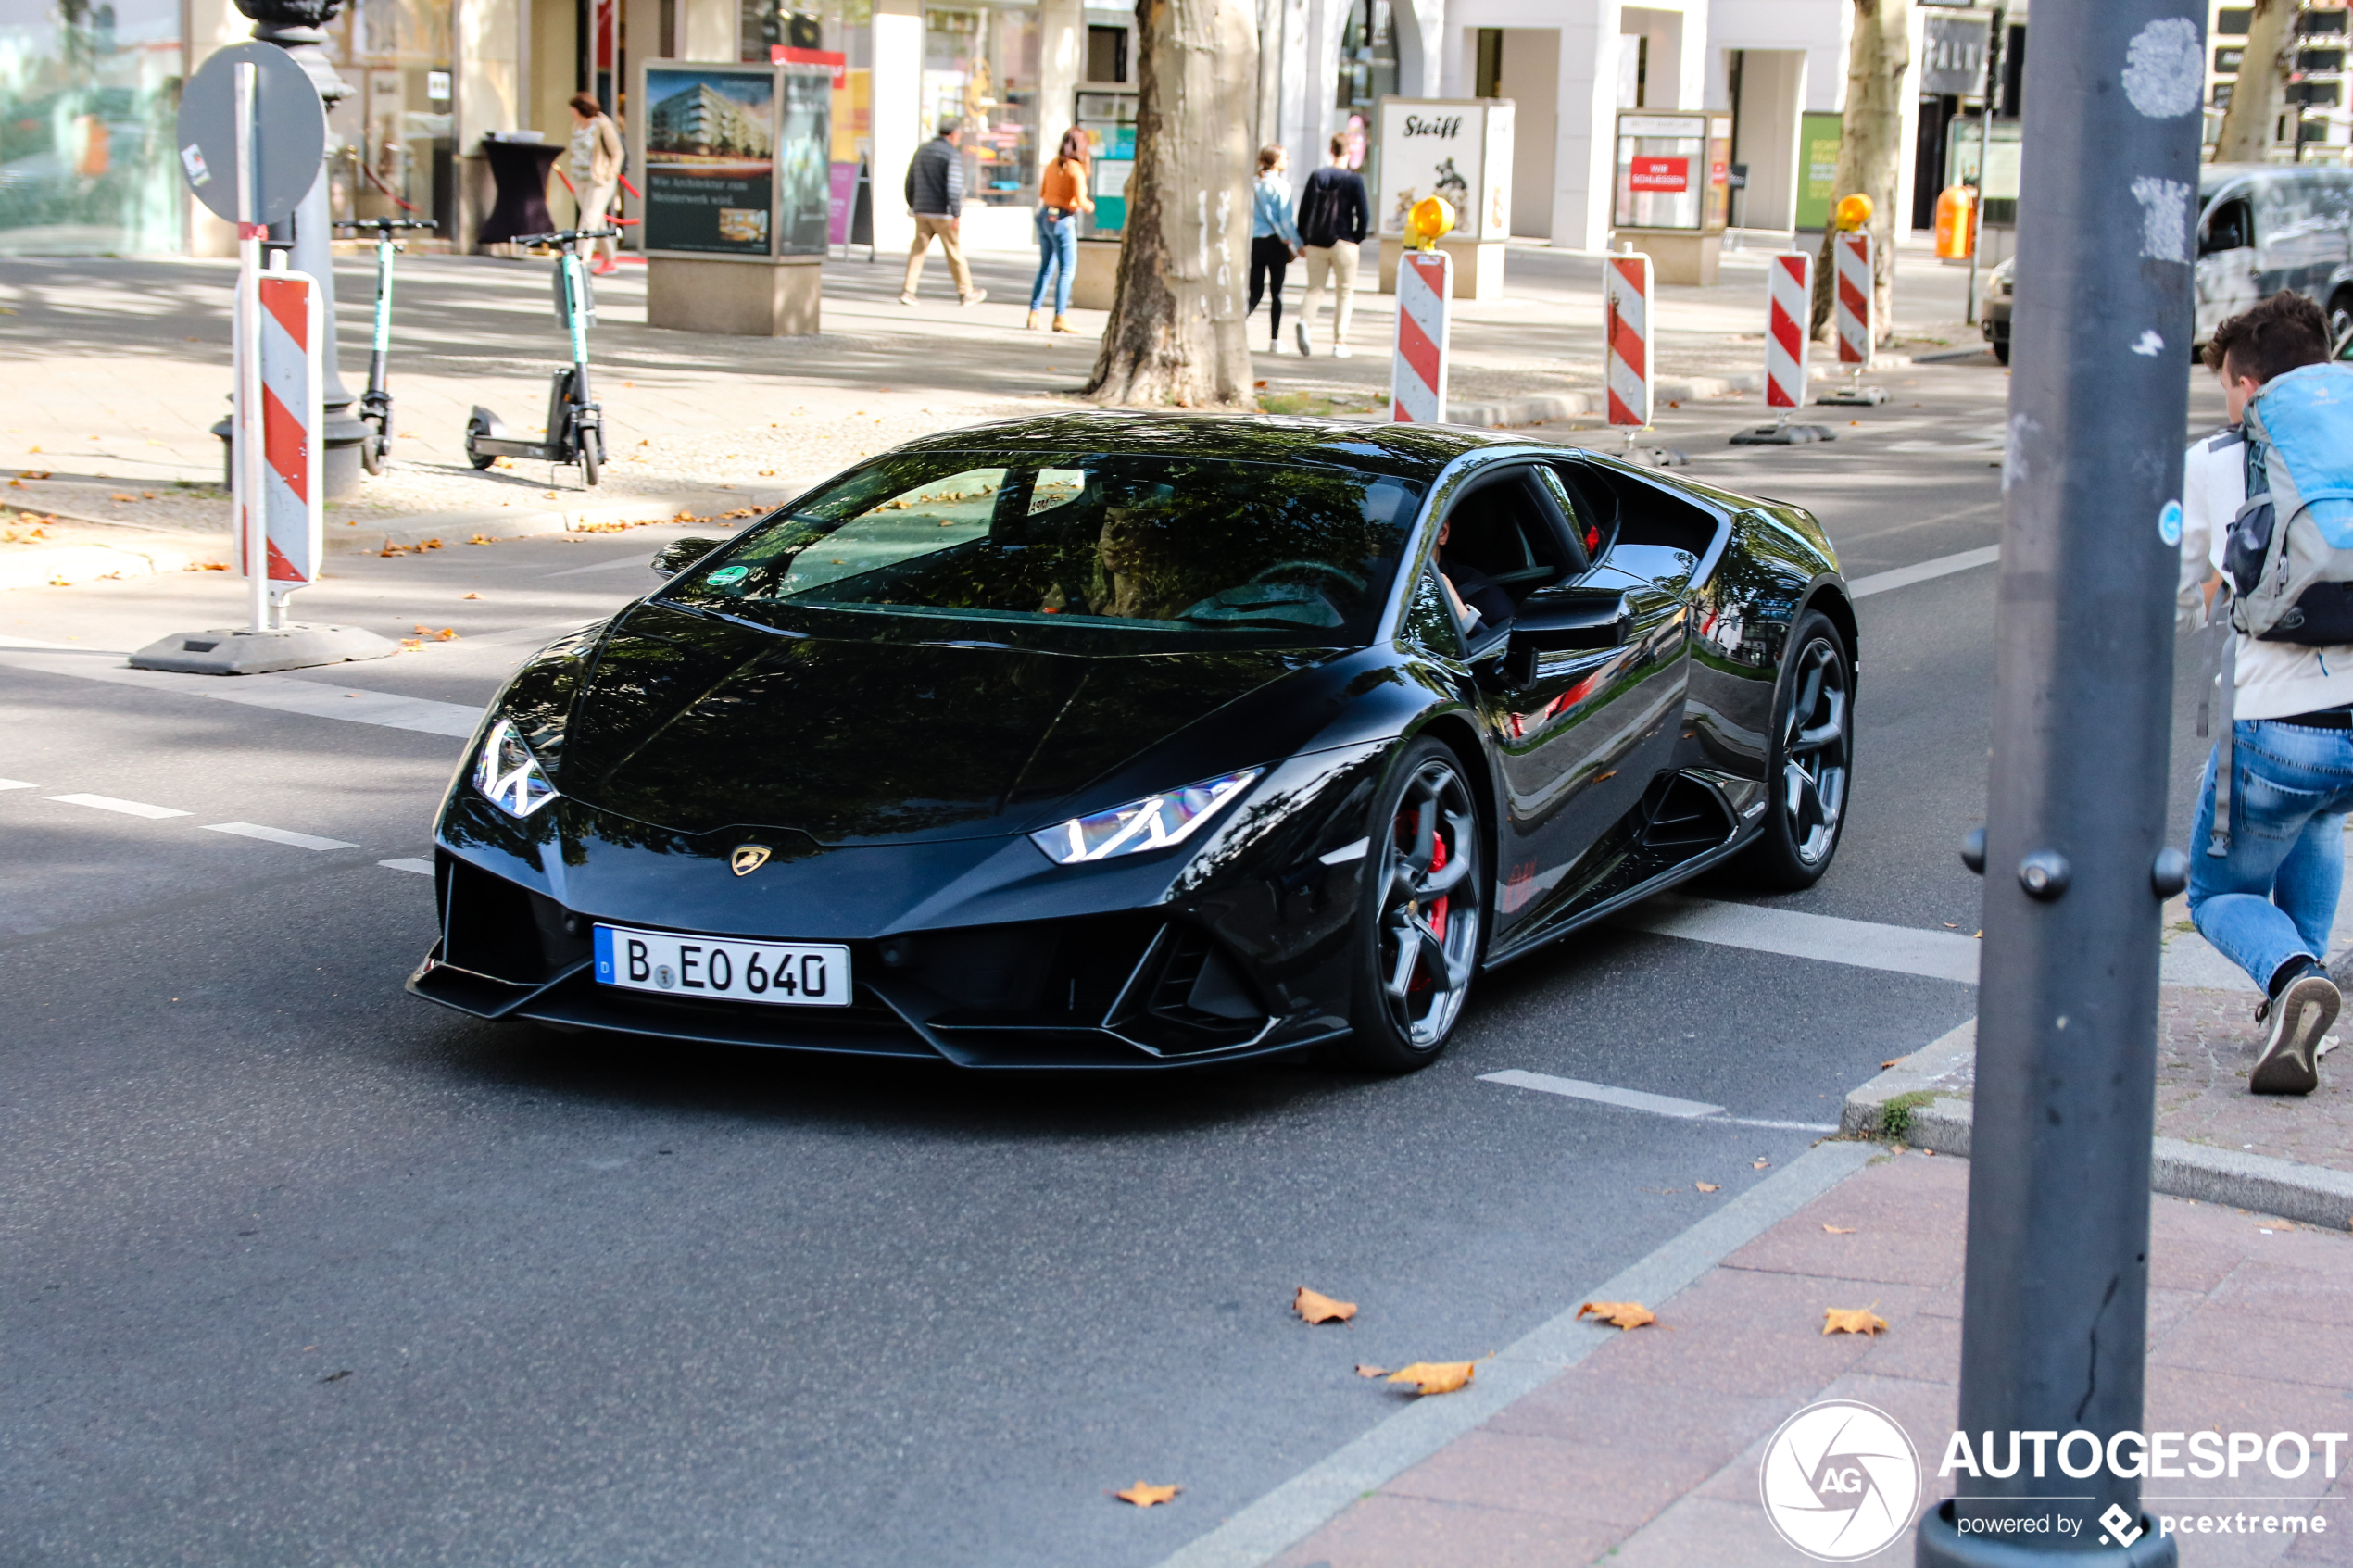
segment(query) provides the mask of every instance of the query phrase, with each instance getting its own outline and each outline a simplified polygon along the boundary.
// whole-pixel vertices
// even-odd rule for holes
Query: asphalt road
[[[28,643],[117,648],[233,617],[237,584],[215,576],[0,598],[0,776],[6,886],[0,919],[6,1136],[0,1136],[0,1562],[30,1564],[1149,1564],[1395,1411],[1399,1398],[1351,1364],[1483,1356],[1565,1307],[1807,1147],[1810,1131],[1667,1118],[1479,1081],[1510,1067],[1709,1102],[1747,1119],[1830,1123],[1844,1091],[1971,1014],[1973,988],[1953,981],[1607,929],[1482,981],[1450,1057],[1415,1078],[1370,1082],[1283,1062],[1179,1076],[1063,1081],[668,1047],[474,1023],[404,996],[398,984],[433,938],[430,879],[384,863],[428,854],[429,816],[462,741],[76,674],[107,660]],[[1929,932],[1974,932],[1979,889],[1953,851],[1982,804],[1994,641],[1994,571],[1981,565],[1865,598],[1855,802],[1840,861],[1820,887],[1781,907]],[[1907,369],[1828,446],[1733,452],[1725,408],[1667,416],[1699,475],[1815,508],[1858,579],[1995,543],[2004,375],[1986,365]],[[303,613],[466,635],[397,659],[296,679],[477,706],[533,640],[646,589],[650,532],[344,561]],[[1363,1304],[1353,1324],[1309,1330],[1287,1308],[1302,1283]],[[1176,1504],[1142,1512],[1106,1496],[1138,1478],[1186,1486]],[[208,828],[248,823],[346,846],[319,848]],[[187,813],[157,818],[54,798],[79,793]]]

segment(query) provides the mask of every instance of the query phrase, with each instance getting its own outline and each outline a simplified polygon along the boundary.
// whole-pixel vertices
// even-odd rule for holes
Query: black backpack
[[[1337,182],[1323,180],[1321,169],[1310,178],[1302,193],[1295,223],[1303,245],[1324,248],[1334,245],[1337,236],[1341,202]]]

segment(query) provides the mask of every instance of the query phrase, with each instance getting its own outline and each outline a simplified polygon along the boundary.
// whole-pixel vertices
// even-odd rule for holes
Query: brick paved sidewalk
[[[1850,1398],[1876,1405],[1902,1423],[1920,1451],[1930,1497],[1949,1496],[1934,1474],[1956,1419],[1967,1162],[1906,1152],[1869,1165],[1758,1236],[1656,1310],[1658,1324],[1619,1335],[1560,1377],[1392,1479],[1275,1561],[1282,1568],[1545,1568],[1605,1561],[1615,1568],[1720,1568],[1806,1562],[1768,1527],[1757,1494],[1763,1444],[1787,1416],[1818,1399]],[[2163,1197],[2154,1204],[2147,1429],[2340,1431],[2353,1418],[2353,1237]],[[2257,1466],[2253,1479],[2151,1483],[2149,1512],[2259,1511],[2324,1515],[2330,1527],[2320,1537],[2209,1535],[2183,1542],[2183,1564],[2353,1563],[2352,1475],[2322,1480],[2284,1482]],[[1822,1336],[1823,1310],[1869,1306],[1890,1324],[1878,1338]],[[1909,1564],[1908,1536],[1868,1562]]]

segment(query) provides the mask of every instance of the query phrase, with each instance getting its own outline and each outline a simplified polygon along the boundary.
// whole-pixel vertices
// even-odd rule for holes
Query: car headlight
[[[478,756],[472,780],[476,790],[511,817],[526,818],[555,798],[558,794],[510,720],[502,718],[492,727]]]
[[[1262,769],[1250,769],[1194,784],[1095,814],[1074,818],[1030,834],[1032,840],[1051,860],[1066,865],[1160,849],[1181,842],[1261,775]]]

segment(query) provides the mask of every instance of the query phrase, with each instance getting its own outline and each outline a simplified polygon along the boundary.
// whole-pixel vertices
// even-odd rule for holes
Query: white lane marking
[[[1730,1116],[1722,1107],[1615,1086],[1515,1069],[1479,1075],[1481,1081],[1597,1102],[1673,1118],[1768,1129],[1815,1132],[1835,1132],[1833,1124]]]
[[[1685,939],[1975,985],[1978,978],[1979,941],[1957,934],[1889,925],[1740,904],[1697,899],[1668,894],[1649,900],[1617,917],[1617,925]]]
[[[4,779],[0,779],[0,791],[38,788],[37,784],[28,782]]]
[[[188,816],[192,813],[182,810],[98,795],[76,793],[44,797],[50,800],[112,811],[123,814],[156,820]]]
[[[1710,1118],[1724,1114],[1725,1107],[1634,1090],[1519,1070],[1509,1070],[1480,1075],[1480,1080],[1573,1098],[1582,1098],[1679,1119]]]
[[[18,639],[0,639],[0,666],[231,702],[281,711],[459,738],[471,736],[483,713],[475,707],[351,688],[275,675],[220,676],[192,675],[132,669],[120,661],[126,656],[118,651],[72,649],[32,651]]]
[[[211,831],[317,851],[355,848],[359,847],[352,843],[247,822],[233,822],[205,825],[205,831]]]
[[[384,868],[431,876],[434,872],[434,867],[431,861],[414,858],[383,859],[376,863]]]
[[[1999,546],[1990,546],[1854,579],[1848,585],[1851,596],[1859,598],[1994,563],[1999,557]]]
[[[1365,837],[1319,857],[1319,862],[1327,865],[1338,865],[1362,859],[1368,853],[1369,838]]]

